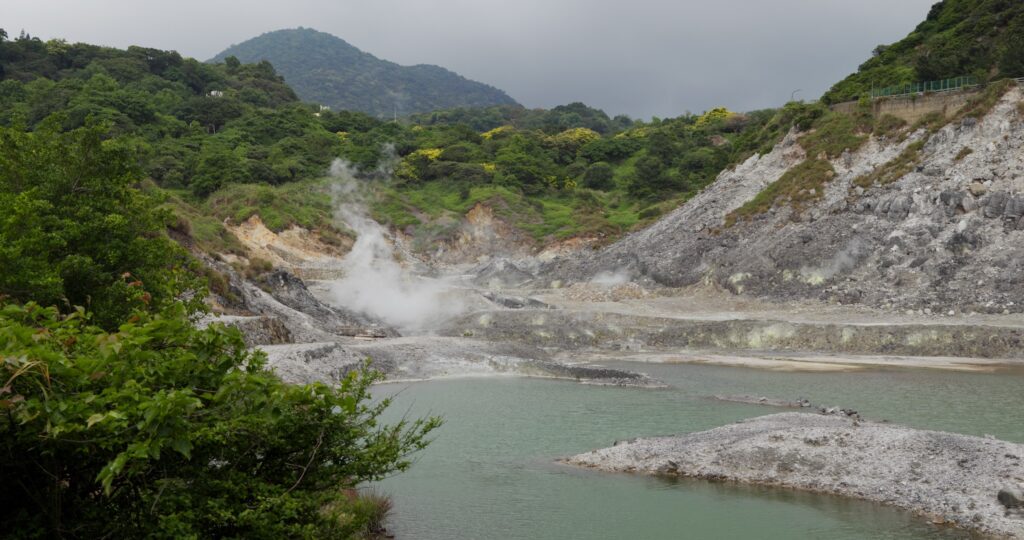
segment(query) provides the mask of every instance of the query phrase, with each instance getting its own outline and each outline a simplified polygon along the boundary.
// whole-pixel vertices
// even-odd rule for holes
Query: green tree
[[[586,188],[601,190],[609,190],[614,188],[614,175],[612,167],[608,163],[602,162],[597,162],[589,166],[583,176],[583,184]]]
[[[193,308],[201,304],[199,281],[183,268],[189,267],[187,254],[164,235],[164,227],[171,217],[131,186],[139,177],[129,146],[103,139],[104,127],[92,126],[65,133],[58,132],[54,121],[31,133],[15,128],[0,128],[0,269],[0,296],[58,306],[67,311],[74,306],[84,306],[98,324],[112,329],[138,308],[161,309],[174,302],[177,296],[192,290]]]
[[[239,332],[219,326],[196,330],[180,304],[155,315],[140,313],[113,334],[90,325],[83,310],[60,316],[56,309],[30,304],[0,306],[0,376],[7,383],[0,390],[0,475],[6,484],[0,495],[0,536],[8,538],[142,538],[347,538],[364,530],[369,516],[347,489],[409,467],[409,453],[425,448],[428,434],[441,423],[435,418],[380,425],[379,417],[390,401],[370,402],[370,385],[380,378],[371,372],[353,371],[336,387],[320,384],[297,386],[285,384],[265,369],[262,353],[248,352]]]

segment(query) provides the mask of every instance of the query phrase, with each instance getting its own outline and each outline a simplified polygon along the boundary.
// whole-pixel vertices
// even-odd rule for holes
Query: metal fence
[[[941,92],[958,90],[966,88],[973,87],[978,85],[976,78],[968,76],[964,76],[942,80],[912,83],[876,89],[871,89],[871,98],[902,96],[913,94],[921,94],[927,92]]]

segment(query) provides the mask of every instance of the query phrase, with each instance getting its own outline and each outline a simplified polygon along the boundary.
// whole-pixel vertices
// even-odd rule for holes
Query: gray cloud
[[[174,50],[205,60],[229,45],[277,28],[304,26],[335,34],[367,52],[402,64],[433,63],[503,89],[527,107],[549,107],[578,100],[616,114],[668,117],[721,105],[740,111],[781,105],[798,88],[800,98],[813,99],[865,60],[875,45],[900,39],[922,20],[934,0],[713,0],[518,0],[512,3],[495,0],[306,0],[229,2],[222,0],[180,0],[173,2],[146,0],[8,0],[0,25],[13,35],[23,29],[36,36],[125,47],[133,44]]]

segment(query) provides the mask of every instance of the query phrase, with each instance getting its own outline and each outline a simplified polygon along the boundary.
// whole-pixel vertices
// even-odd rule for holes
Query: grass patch
[[[969,155],[973,153],[973,149],[969,147],[963,147],[958,153],[955,157],[953,161],[960,161]]]
[[[496,216],[540,242],[564,239],[575,236],[592,236],[615,237],[640,223],[638,203],[627,197],[623,189],[606,192],[582,188],[527,197],[517,190],[505,186],[488,184],[466,188],[441,180],[411,186],[405,185],[400,188],[382,188],[372,206],[372,216],[387,226],[404,229],[411,228],[411,232],[422,245],[454,238],[465,214],[477,204],[484,204],[492,208]]]
[[[874,185],[885,185],[896,181],[914,170],[921,160],[921,152],[926,141],[921,140],[911,144],[895,158],[865,175],[860,176],[853,181],[854,185],[867,189]]]
[[[746,203],[726,216],[725,227],[730,227],[740,220],[748,220],[757,215],[763,214],[776,205],[785,202],[791,204],[798,213],[807,203],[820,199],[824,193],[824,187],[835,175],[834,167],[828,161],[817,159],[809,159],[792,168]]]
[[[161,207],[169,209],[174,215],[177,221],[168,228],[172,231],[192,239],[200,250],[209,253],[231,253],[240,255],[246,252],[244,247],[234,234],[226,229],[221,220],[207,214],[202,208],[189,201],[190,195],[185,192],[179,192],[167,190],[160,190],[154,187],[154,195],[163,201]]]
[[[328,179],[313,179],[274,186],[263,184],[232,184],[210,195],[204,204],[211,215],[221,219],[228,219],[235,224],[243,222],[254,215],[259,215],[266,227],[275,232],[280,232],[294,225],[313,230],[325,228],[333,228],[333,202],[329,191],[330,183]]]
[[[257,214],[271,231],[280,232],[295,225],[317,232],[322,242],[339,247],[345,243],[345,234],[333,225],[333,204],[329,191],[329,180],[321,179],[303,181],[277,186],[262,184],[232,184],[212,194],[204,201],[198,201],[189,191],[161,189],[153,186],[146,189],[162,201],[162,207],[170,209],[177,219],[169,229],[194,241],[197,248],[208,253],[231,253],[244,256],[248,251],[223,223],[240,223]]]
[[[1005,79],[990,84],[980,93],[970,98],[963,108],[958,111],[955,119],[972,118],[979,119],[988,114],[991,110],[999,101],[1016,83],[1010,79]]]
[[[907,122],[900,118],[890,114],[885,114],[876,120],[873,130],[873,135],[877,137],[890,137],[898,133],[907,126]]]
[[[810,158],[817,158],[823,154],[829,158],[839,157],[846,150],[854,151],[860,148],[868,139],[867,135],[860,133],[860,127],[857,121],[853,116],[843,113],[829,112],[814,122],[812,131],[800,137],[799,142]]]

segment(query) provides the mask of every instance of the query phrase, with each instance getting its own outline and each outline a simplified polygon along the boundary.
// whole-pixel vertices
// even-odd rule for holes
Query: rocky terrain
[[[1021,89],[1013,86],[983,118],[957,117],[934,133],[923,127],[898,136],[873,136],[860,148],[829,160],[835,172],[821,197],[807,202],[801,212],[783,202],[769,211],[726,227],[726,217],[807,158],[796,133],[791,133],[767,155],[753,157],[723,174],[703,192],[649,228],[630,235],[591,256],[562,259],[547,269],[555,280],[584,281],[603,272],[618,271],[670,287],[707,283],[738,293],[783,300],[807,298],[833,303],[862,304],[897,312],[934,313],[1018,313],[1024,309],[1024,119]],[[890,182],[861,187],[854,181],[900,159],[901,154],[914,144],[922,145],[908,173]]]
[[[931,517],[934,522],[1005,537],[1024,537],[1024,515],[1021,511],[1021,487],[1024,482],[1024,445],[941,432],[918,430],[894,425],[857,420],[845,415],[784,413],[750,419],[708,431],[672,437],[636,439],[566,459],[569,464],[609,471],[702,478],[717,481],[732,481],[799,489],[859,498],[892,505]]]
[[[355,244],[326,248],[303,229],[272,233],[255,217],[232,230],[253,257],[204,257],[203,262],[226,282],[212,301],[219,315],[203,320],[238,326],[249,344],[264,351],[273,370],[292,383],[332,382],[368,362],[393,382],[444,377],[517,376],[558,378],[591,384],[654,388],[664,385],[637,370],[607,368],[610,362],[713,364],[777,370],[848,371],[897,367],[974,371],[1020,370],[1024,363],[1024,287],[1019,286],[1024,254],[1024,126],[1021,121],[1021,91],[1014,87],[982,120],[958,120],[932,133],[923,129],[888,138],[876,138],[832,161],[836,173],[820,198],[798,211],[786,203],[727,227],[725,217],[808,157],[793,132],[771,151],[724,173],[701,194],[649,228],[596,252],[583,242],[530,253],[487,208],[475,207],[457,239],[428,255],[414,253],[401,233],[370,223]],[[754,483],[854,497],[890,504],[929,516],[934,521],[994,535],[1023,536],[1024,445],[865,421],[854,411],[756,395],[716,395],[712,400],[805,410],[754,419],[702,433],[632,441],[570,458],[568,463],[601,469]],[[920,163],[895,182],[863,189],[854,181],[895,159],[915,143],[921,147]],[[369,279],[348,281],[349,295],[337,295],[339,285],[357,272]],[[257,260],[271,261],[272,269],[256,268]],[[375,302],[391,305],[389,310],[373,310]]]

